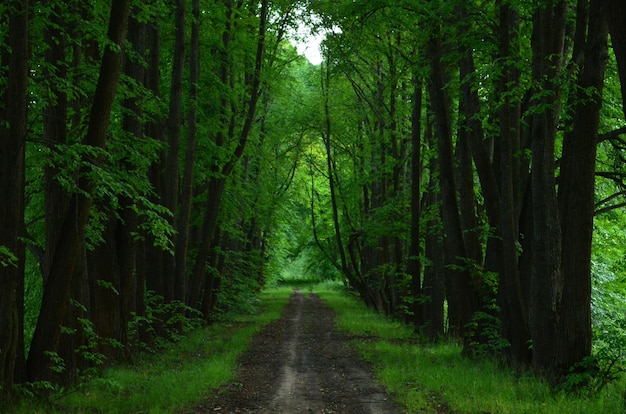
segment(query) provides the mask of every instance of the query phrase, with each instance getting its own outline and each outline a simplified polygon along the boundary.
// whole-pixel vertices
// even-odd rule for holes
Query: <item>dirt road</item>
[[[373,380],[371,370],[366,363],[360,360],[347,344],[345,337],[334,329],[334,314],[316,295],[295,291],[279,320],[271,323],[256,336],[249,351],[241,358],[237,381],[226,387],[197,408],[196,413],[386,413],[400,413],[400,409],[394,405],[382,387]]]

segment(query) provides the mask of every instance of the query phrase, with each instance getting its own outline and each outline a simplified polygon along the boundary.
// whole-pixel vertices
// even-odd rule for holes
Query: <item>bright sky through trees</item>
[[[325,37],[325,33],[315,33],[311,27],[302,22],[301,22],[297,32],[291,41],[297,49],[298,54],[303,55],[308,59],[311,64],[318,65],[322,62],[323,58],[321,52],[321,43]]]

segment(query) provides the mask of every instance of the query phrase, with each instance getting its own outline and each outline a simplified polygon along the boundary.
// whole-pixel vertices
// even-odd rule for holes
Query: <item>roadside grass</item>
[[[225,320],[205,328],[198,329],[186,335],[179,341],[152,355],[143,355],[135,364],[118,366],[105,370],[100,376],[69,390],[62,390],[52,395],[44,402],[37,402],[31,399],[25,400],[15,408],[14,413],[165,413],[182,412],[210,396],[211,391],[233,380],[235,376],[237,358],[249,347],[252,337],[266,324],[279,318],[292,290],[289,286],[264,291],[260,295],[256,313],[250,314],[229,315]]]
[[[452,412],[457,414],[474,413],[557,414],[574,413],[579,414],[624,413],[624,392],[626,381],[610,384],[600,394],[593,397],[578,397],[563,393],[553,393],[548,385],[529,374],[518,375],[499,366],[495,362],[470,360],[462,356],[460,347],[455,344],[423,344],[410,327],[392,320],[365,308],[362,304],[334,285],[321,285],[313,290],[337,313],[336,324],[352,339],[352,343],[365,359],[372,363],[378,380],[388,389],[391,395],[411,413],[441,413]]]

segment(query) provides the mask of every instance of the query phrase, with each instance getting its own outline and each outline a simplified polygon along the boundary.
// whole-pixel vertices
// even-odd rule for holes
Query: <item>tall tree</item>
[[[608,54],[607,38],[608,32],[605,16],[605,2],[601,0],[579,0],[578,5],[578,29],[583,35],[578,39],[583,45],[575,45],[575,51],[581,50],[583,58],[577,81],[576,100],[572,132],[567,134],[564,138],[559,187],[559,205],[562,234],[562,260],[563,284],[555,347],[555,367],[558,375],[567,375],[570,368],[591,354],[591,259],[593,224],[595,205],[595,182],[596,154],[604,78]]]
[[[169,100],[169,109],[167,121],[167,147],[163,172],[161,202],[170,211],[169,222],[175,230],[176,220],[178,216],[179,184],[180,177],[179,166],[182,120],[182,94],[186,44],[186,0],[177,0],[175,8],[175,36]],[[174,298],[175,293],[181,293],[181,289],[176,287],[176,255],[169,254],[164,257],[164,278],[165,282],[163,294],[166,301],[168,302],[174,299],[184,300],[184,297]],[[176,235],[173,235],[173,244],[176,245]]]
[[[0,91],[0,117],[3,121],[0,125],[0,191],[2,195],[0,203],[0,288],[0,398],[4,398],[11,393],[15,378],[18,348],[22,343],[23,327],[20,322],[23,315],[19,305],[22,303],[25,260],[24,244],[20,239],[25,236],[23,231],[24,227],[25,150],[27,130],[28,98],[27,92],[29,45],[28,24],[29,0],[10,1],[3,9],[7,14],[0,15],[0,19],[8,24],[7,38],[0,50],[0,73],[7,78],[7,82]]]
[[[190,106],[188,116],[188,128],[182,184],[180,210],[177,225],[178,233],[175,254],[176,269],[175,280],[175,299],[185,303],[187,290],[187,259],[190,240],[190,225],[194,188],[193,183],[195,154],[197,145],[198,111],[198,95],[200,75],[200,6],[198,0],[192,0],[192,23],[189,53],[189,96]]]
[[[211,307],[211,293],[215,276],[214,272],[207,272],[206,264],[211,254],[218,226],[217,220],[227,179],[230,175],[242,156],[255,123],[258,102],[261,95],[262,83],[262,74],[264,65],[269,1],[263,0],[258,3],[254,2],[249,7],[226,0],[222,4],[223,21],[221,44],[218,49],[220,57],[217,73],[221,86],[234,95],[230,97],[225,91],[220,100],[220,127],[215,134],[214,147],[220,149],[210,167],[211,172],[207,189],[197,254],[193,272],[190,305],[202,309],[206,318]],[[243,73],[238,72],[237,60],[233,53],[232,42],[240,40],[252,46],[243,61]],[[257,23],[256,30],[243,32],[237,21],[241,14],[254,16]],[[239,103],[232,99],[236,95],[244,97]],[[251,41],[245,37],[251,32],[256,34]],[[205,292],[204,301],[199,299],[203,288]]]
[[[85,230],[92,204],[93,182],[88,179],[89,171],[83,167],[80,172],[79,185],[82,193],[73,193],[67,213],[64,218],[61,233],[64,243],[57,249],[51,263],[50,273],[46,282],[42,304],[28,358],[28,373],[31,380],[38,380],[49,377],[50,352],[57,352],[61,331],[61,324],[68,307],[70,288],[80,269],[81,247],[84,242]],[[109,22],[108,37],[111,42],[104,50],[97,86],[92,105],[86,134],[82,143],[96,150],[103,148],[106,141],[110,115],[121,70],[123,43],[126,37],[126,31],[130,6],[130,0],[114,0],[112,3]],[[97,157],[84,160],[95,166],[100,162]]]
[[[533,367],[539,372],[551,370],[553,366],[555,337],[557,320],[557,307],[561,297],[557,286],[562,286],[561,253],[562,236],[559,221],[556,191],[555,150],[558,117],[562,90],[558,80],[563,68],[565,31],[567,15],[567,6],[565,0],[543,4],[534,12],[532,41],[533,55],[533,78],[536,82],[537,102],[542,108],[533,115],[531,128],[532,144],[532,173],[531,182],[533,221],[532,243],[533,259],[531,273],[531,282],[529,323],[533,347]]]
[[[414,302],[412,307],[413,317],[413,323],[416,329],[424,325],[424,315],[422,303],[423,299],[422,278],[422,260],[423,254],[421,246],[422,235],[421,232],[421,205],[422,201],[421,192],[422,173],[421,138],[422,97],[423,86],[419,75],[415,74],[413,80],[414,86],[413,99],[413,107],[411,115],[411,142],[412,146],[411,159],[411,196],[410,200],[411,222],[410,243],[408,251],[407,264],[407,268],[406,272],[410,275],[411,281],[411,295]]]
[[[444,242],[447,262],[455,266],[455,269],[449,268],[447,278],[448,282],[447,293],[449,312],[449,323],[455,335],[465,337],[464,333],[473,311],[472,298],[474,291],[468,272],[463,270],[465,264],[460,260],[467,257],[459,215],[453,160],[452,125],[451,102],[445,87],[450,79],[442,60],[443,54],[442,39],[436,29],[429,43],[430,66],[431,70],[429,88],[429,95],[435,118],[435,131],[439,161],[439,176],[442,199],[442,216],[445,232]]]

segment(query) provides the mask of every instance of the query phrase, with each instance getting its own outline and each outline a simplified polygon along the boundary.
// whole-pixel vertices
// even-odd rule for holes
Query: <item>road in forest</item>
[[[236,381],[218,392],[196,408],[195,413],[377,413],[397,413],[401,412],[381,386],[375,382],[371,369],[366,362],[362,361],[349,346],[344,336],[334,328],[334,312],[324,305],[316,294],[294,291],[280,318],[266,326],[254,339],[249,351],[242,356]]]

